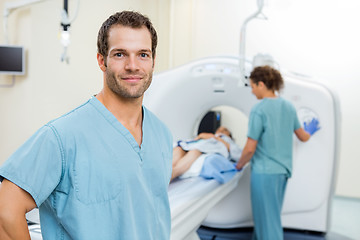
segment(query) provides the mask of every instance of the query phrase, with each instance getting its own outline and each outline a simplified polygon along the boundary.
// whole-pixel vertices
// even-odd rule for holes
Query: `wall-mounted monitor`
[[[0,74],[15,75],[24,75],[25,73],[25,51],[23,46],[5,45],[0,45]]]

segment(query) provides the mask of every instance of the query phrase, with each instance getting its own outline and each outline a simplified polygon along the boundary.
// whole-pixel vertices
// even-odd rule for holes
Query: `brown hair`
[[[269,66],[261,66],[254,68],[250,75],[250,80],[257,85],[260,81],[264,83],[267,88],[274,91],[278,91],[283,88],[284,84],[284,82],[282,77],[279,71]]]
[[[123,12],[118,12],[112,15],[104,22],[99,30],[98,35],[97,43],[98,53],[105,57],[107,56],[109,48],[108,43],[108,36],[110,28],[114,25],[121,25],[126,27],[137,28],[142,28],[144,25],[148,29],[151,35],[152,45],[152,57],[155,58],[157,43],[157,35],[156,31],[151,22],[149,18],[137,12],[131,11],[121,11]]]

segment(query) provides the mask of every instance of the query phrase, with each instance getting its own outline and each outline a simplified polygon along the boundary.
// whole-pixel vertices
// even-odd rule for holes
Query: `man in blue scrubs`
[[[172,135],[161,121],[142,105],[143,95],[151,83],[157,42],[156,32],[148,18],[136,12],[124,11],[110,16],[103,24],[99,32],[97,62],[103,74],[103,89],[85,103],[72,111],[50,122],[41,128],[12,155],[0,169],[0,239],[30,239],[25,214],[34,208],[39,207],[43,238],[47,240],[58,239],[66,240],[115,239],[154,239],[158,240],[170,238],[170,213],[167,189],[171,175],[172,153]]]

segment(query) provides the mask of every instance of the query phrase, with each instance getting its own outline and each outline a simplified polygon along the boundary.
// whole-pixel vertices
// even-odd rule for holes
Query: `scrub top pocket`
[[[120,161],[116,161],[119,157],[114,157],[110,159],[95,159],[93,158],[78,162],[75,166],[74,170],[74,182],[76,194],[77,199],[81,202],[85,204],[97,204],[116,199],[123,189],[121,178],[121,167],[119,163]]]

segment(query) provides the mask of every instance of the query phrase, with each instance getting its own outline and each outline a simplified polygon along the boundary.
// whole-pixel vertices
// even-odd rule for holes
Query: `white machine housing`
[[[329,231],[331,201],[335,184],[337,163],[339,151],[340,110],[337,98],[332,91],[321,84],[303,79],[282,72],[285,82],[285,86],[281,93],[282,97],[292,102],[296,109],[301,123],[315,117],[319,118],[321,129],[307,143],[301,143],[294,135],[293,154],[293,175],[288,182],[282,216],[283,227],[294,229],[324,232]],[[175,140],[182,139],[189,139],[195,136],[201,120],[206,113],[214,107],[221,105],[232,106],[248,116],[253,105],[258,101],[251,93],[251,88],[239,85],[240,74],[239,67],[239,59],[235,57],[211,57],[195,61],[174,69],[154,75],[152,85],[145,94],[144,105],[158,116],[169,127]],[[247,168],[235,189],[212,209],[202,224],[209,227],[222,228],[251,227],[253,225],[252,220],[249,185],[250,172]]]

